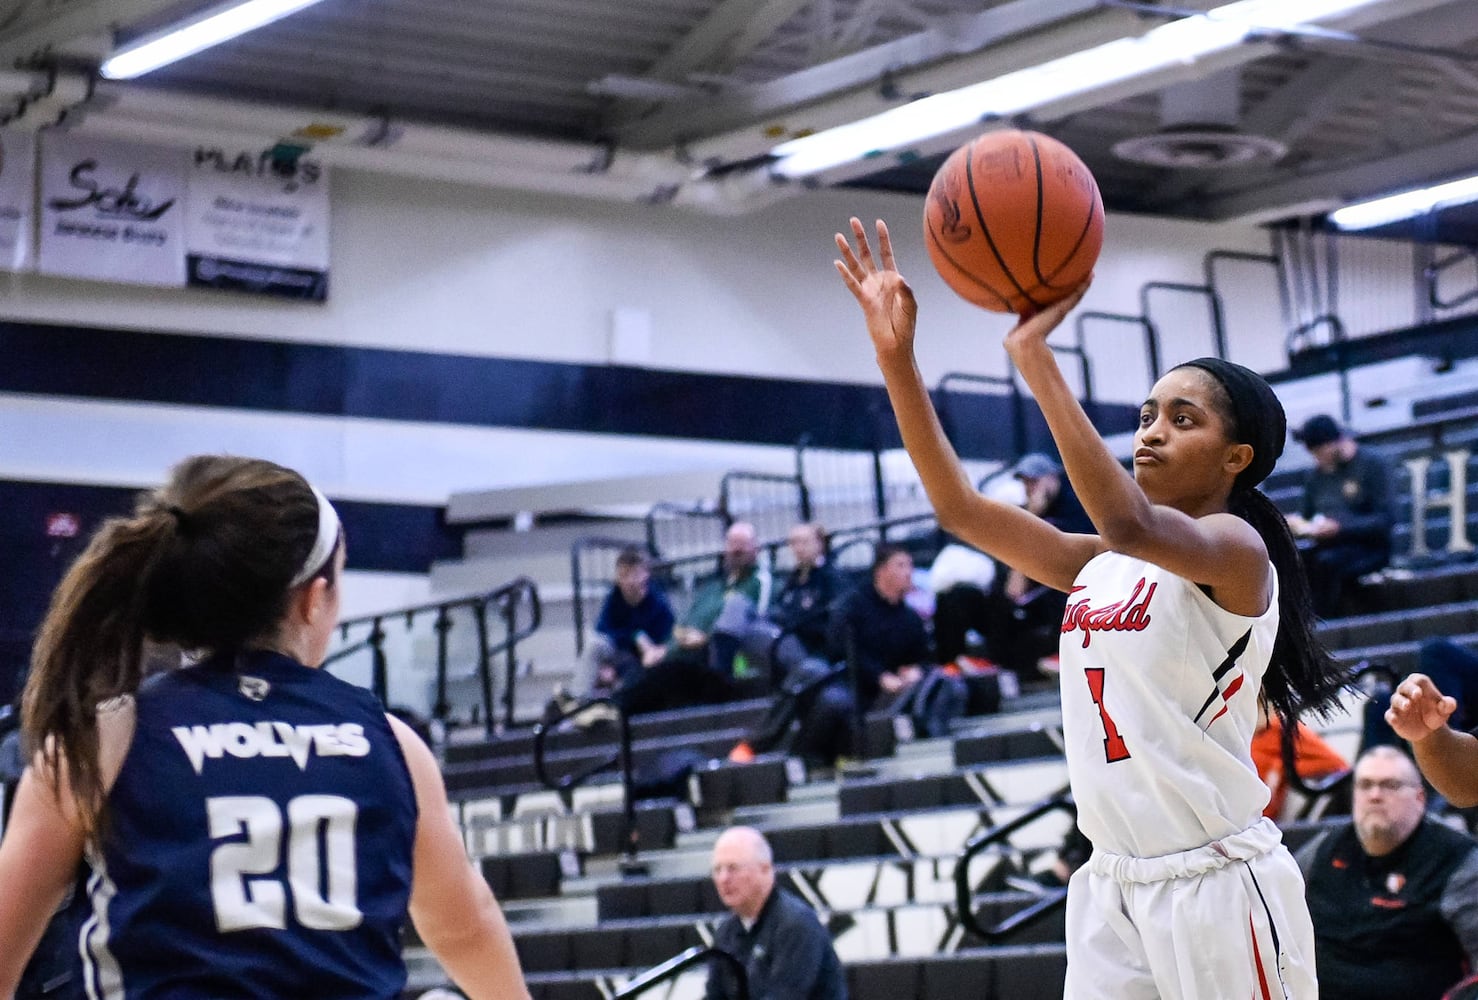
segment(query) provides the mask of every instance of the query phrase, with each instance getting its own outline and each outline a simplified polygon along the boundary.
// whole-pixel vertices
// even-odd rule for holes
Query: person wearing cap
[[[1294,435],[1313,456],[1315,464],[1305,479],[1300,513],[1289,518],[1290,528],[1300,540],[1316,613],[1326,618],[1341,614],[1349,582],[1388,565],[1391,551],[1391,531],[1395,518],[1392,490],[1393,472],[1388,462],[1370,449],[1365,449],[1329,415],[1321,414],[1310,417]]]
[[[1028,685],[1050,680],[1058,648],[1062,617],[1066,603],[1066,594],[1031,579],[1015,568],[1002,567],[987,595],[984,628],[987,656],[993,663],[1017,673],[1018,679]],[[1093,534],[1092,524],[1058,463],[1046,454],[1034,452],[1023,455],[1011,469],[1012,476],[1024,485],[1025,509],[1062,531],[1077,534]]]

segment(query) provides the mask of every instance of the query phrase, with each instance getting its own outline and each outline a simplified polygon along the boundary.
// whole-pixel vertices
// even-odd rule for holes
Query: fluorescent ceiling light
[[[885,112],[782,144],[772,149],[774,172],[787,177],[810,176],[847,163],[911,149],[925,141],[975,126],[985,121],[1020,114],[1065,99],[1185,65],[1238,46],[1259,30],[1286,30],[1389,0],[1240,0],[1197,15],[1174,20],[1136,37],[1119,39],[979,83],[920,99]]]
[[[319,2],[319,0],[238,0],[208,10],[172,27],[148,35],[128,44],[105,61],[98,72],[107,79],[132,79],[273,22]]]
[[[1329,215],[1329,221],[1338,228],[1344,230],[1368,229],[1425,214],[1436,208],[1478,201],[1478,175],[1422,189],[1400,193],[1340,208]]]

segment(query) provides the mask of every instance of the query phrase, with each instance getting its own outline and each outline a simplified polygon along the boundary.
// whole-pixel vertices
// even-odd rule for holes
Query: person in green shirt
[[[726,530],[721,570],[697,584],[690,606],[676,626],[661,658],[647,665],[645,671],[616,694],[627,714],[640,714],[685,704],[721,701],[730,694],[736,656],[757,626],[762,629],[771,587],[769,573],[760,567],[758,536],[753,524],[737,520]]]

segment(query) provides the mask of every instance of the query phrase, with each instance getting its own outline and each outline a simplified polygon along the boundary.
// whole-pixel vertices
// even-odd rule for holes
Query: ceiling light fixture
[[[1342,230],[1360,230],[1373,228],[1422,215],[1437,209],[1478,201],[1478,175],[1426,188],[1394,194],[1347,206],[1336,210],[1328,216],[1330,223]]]
[[[1184,17],[1156,27],[1141,36],[1119,39],[979,83],[932,95],[864,119],[783,143],[772,150],[774,173],[789,178],[807,177],[855,161],[909,152],[923,142],[973,127],[988,120],[1009,118],[1069,98],[1106,89],[1156,73],[1181,67],[1234,48],[1263,31],[1284,31],[1389,0],[1238,0],[1198,15]]]
[[[185,21],[130,42],[106,60],[98,71],[106,79],[132,79],[295,13],[321,1],[319,0],[237,0],[207,10]]]

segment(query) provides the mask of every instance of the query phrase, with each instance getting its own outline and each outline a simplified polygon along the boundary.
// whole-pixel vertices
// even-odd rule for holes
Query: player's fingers
[[[880,257],[883,268],[890,271],[897,271],[890,235],[886,224],[881,218],[875,222],[878,236]]]
[[[842,261],[837,260],[833,263],[849,290],[860,303],[863,299],[863,293],[859,282],[854,275]]]
[[[861,266],[851,244],[843,234],[837,233],[835,237],[835,242],[843,261],[855,277],[859,280],[864,276]]]
[[[854,237],[857,243],[857,257],[867,271],[875,270],[870,245],[868,241],[866,232],[861,221],[856,217],[851,217],[850,222]]]

